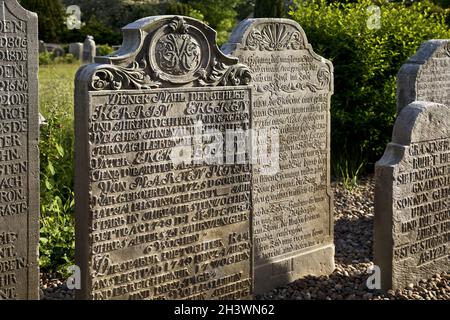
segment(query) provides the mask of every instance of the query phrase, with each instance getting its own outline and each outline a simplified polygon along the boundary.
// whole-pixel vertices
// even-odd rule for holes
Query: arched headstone
[[[75,113],[76,120],[75,161],[76,229],[76,262],[81,269],[82,281],[78,297],[85,299],[244,299],[252,296],[251,166],[248,162],[226,163],[220,151],[225,131],[246,130],[250,125],[251,87],[247,85],[251,78],[248,68],[233,58],[223,55],[217,47],[215,31],[196,19],[174,16],[158,16],[141,19],[124,28],[124,44],[114,55],[96,58],[96,64],[87,65],[78,71],[76,78]]]
[[[252,70],[254,92],[251,116],[253,130],[278,131],[278,139],[272,140],[272,150],[277,153],[268,166],[260,163],[253,166],[254,243],[255,251],[255,292],[259,293],[288,283],[306,275],[321,275],[331,273],[334,269],[333,216],[333,203],[330,182],[330,101],[333,90],[333,68],[331,62],[315,54],[302,28],[294,21],[287,19],[247,19],[240,23],[223,49],[227,53],[237,57]]]
[[[413,101],[427,101],[450,105],[450,40],[430,40],[423,43],[422,44],[416,54],[407,61],[401,68],[397,77],[397,111],[399,111]]]
[[[392,139],[383,156],[376,164],[375,210],[374,227],[374,264],[380,267],[381,277],[381,289],[385,290],[406,288],[410,283],[416,284],[422,279],[427,279],[438,273],[450,270],[450,149],[450,106],[429,102],[414,102],[403,108],[400,112],[395,124]]]

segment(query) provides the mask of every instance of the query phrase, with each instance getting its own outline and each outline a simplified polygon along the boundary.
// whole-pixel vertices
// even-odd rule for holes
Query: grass
[[[79,65],[77,64],[53,64],[40,67],[39,76],[39,91],[40,111],[46,120],[46,125],[41,127],[40,140],[40,171],[41,179],[40,188],[41,208],[40,231],[40,265],[43,271],[55,273],[65,274],[68,266],[74,264],[75,233],[74,226],[73,162],[73,143],[74,137],[73,112],[74,77]]]
[[[68,121],[73,121],[73,104],[74,82],[75,73],[81,65],[77,64],[53,64],[55,65],[40,66],[39,75],[39,79],[40,111],[46,118],[52,115],[53,112],[58,111],[58,112],[65,111],[67,112],[66,116]]]

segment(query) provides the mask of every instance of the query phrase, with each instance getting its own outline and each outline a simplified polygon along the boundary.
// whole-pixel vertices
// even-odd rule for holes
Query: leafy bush
[[[56,56],[52,53],[48,52],[41,52],[43,53],[39,53],[39,65],[43,66],[48,65],[60,63],[72,64],[77,62],[78,61],[75,56],[69,53],[59,57],[54,57]]]
[[[383,1],[376,2],[381,8],[381,28],[373,29],[368,27],[369,15],[367,8],[375,3],[369,0],[361,0],[354,3],[328,3],[324,0],[308,1],[297,0],[289,13],[304,29],[309,41],[317,53],[333,61],[335,76],[335,93],[332,99],[332,160],[335,175],[345,172],[349,175],[355,175],[363,162],[369,164],[365,169],[371,169],[374,162],[380,158],[387,144],[390,140],[396,111],[396,74],[408,57],[414,54],[423,41],[435,38],[450,38],[450,32],[445,23],[447,12],[427,1],[416,2],[409,6],[402,4]]]
[[[65,14],[64,9],[62,5],[61,0],[19,0],[20,4],[25,8],[33,12],[37,13],[39,18],[38,23],[39,39],[40,39],[46,42],[60,42],[63,32],[66,28],[65,24]]]
[[[44,271],[65,273],[67,265],[73,265],[75,244],[74,221],[73,161],[74,154],[73,149],[74,136],[73,121],[73,78],[78,64],[55,64],[40,68],[40,111],[46,120],[47,124],[41,126],[40,141],[40,173],[41,177],[40,192],[41,209],[40,230],[40,266]]]
[[[101,21],[93,14],[84,24],[80,29],[67,30],[64,34],[63,41],[67,43],[78,42],[84,42],[87,36],[89,35],[93,36],[95,41],[102,43],[115,44],[120,44],[122,41],[122,36],[121,32],[119,28],[114,28],[105,24],[105,23]]]
[[[97,55],[101,56],[105,56],[110,54],[115,51],[114,50],[111,46],[107,45],[97,45]]]
[[[285,1],[283,0],[256,0],[255,5],[254,13],[254,17],[259,18],[281,18],[285,17],[286,13],[285,6]]]
[[[52,54],[49,52],[41,52],[43,53],[39,53],[39,65],[49,65],[53,63],[53,61]]]

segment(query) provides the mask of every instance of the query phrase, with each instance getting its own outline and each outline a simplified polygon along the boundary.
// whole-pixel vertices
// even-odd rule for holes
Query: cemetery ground
[[[74,293],[65,286],[66,268],[73,263],[74,241],[73,159],[73,80],[79,64],[53,64],[40,67],[40,110],[47,122],[41,129],[40,153],[41,177],[41,228],[40,233],[41,299],[53,300],[74,299]],[[347,299],[379,299],[450,300],[450,277],[448,273],[436,274],[430,279],[424,279],[417,285],[410,284],[405,290],[390,291],[386,294],[366,288],[366,281],[369,276],[367,269],[372,265],[372,243],[374,204],[374,182],[372,176],[360,178],[356,188],[348,188],[342,182],[336,181],[331,184],[334,194],[334,239],[336,247],[336,270],[329,276],[309,276],[256,297],[256,299],[332,300]]]

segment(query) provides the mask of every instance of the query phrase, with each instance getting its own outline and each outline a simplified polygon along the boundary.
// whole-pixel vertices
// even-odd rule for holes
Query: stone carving
[[[75,185],[76,207],[76,264],[81,267],[82,283],[77,297],[83,299],[244,299],[251,297],[253,290],[253,267],[251,221],[251,165],[247,163],[206,162],[203,155],[207,152],[216,155],[221,147],[220,143],[211,145],[204,143],[212,140],[205,131],[214,129],[217,135],[222,136],[226,130],[248,130],[250,123],[251,87],[247,85],[251,78],[249,69],[235,58],[225,56],[215,45],[215,31],[195,19],[173,16],[160,16],[141,19],[124,28],[124,44],[119,50],[107,57],[96,57],[96,63],[84,66],[77,72],[75,103],[76,133],[75,145],[76,153]],[[191,144],[201,134],[200,148],[191,148]]]
[[[312,92],[316,92],[320,90],[326,89],[330,84],[331,78],[330,72],[326,68],[322,68],[317,71],[316,79],[317,77],[316,83],[309,81],[287,82],[282,81],[278,78],[276,78],[271,82],[263,85],[259,84],[255,84],[256,92],[259,93],[264,93],[268,91],[272,94],[278,95],[280,92],[289,93],[293,93],[299,91],[303,91],[308,88]]]
[[[116,90],[133,88],[134,89],[144,89],[157,88],[162,84],[151,80],[149,75],[146,74],[145,70],[145,61],[143,68],[136,62],[134,62],[131,67],[127,68],[116,66],[106,66],[96,71],[92,78],[91,85],[92,89],[97,90]]]
[[[381,268],[381,288],[385,290],[406,288],[410,283],[417,283],[422,279],[427,279],[437,273],[450,270],[450,216],[449,212],[450,184],[450,106],[429,102],[419,102],[415,101],[401,110],[394,126],[392,141],[387,147],[383,156],[376,164],[375,210],[374,229],[374,263]]]
[[[274,23],[263,24],[253,29],[247,37],[245,45],[247,50],[276,51],[286,50],[288,49],[297,50],[304,49],[305,44],[301,34],[295,27],[281,23],[273,22]]]
[[[169,23],[168,28],[172,33],[164,35],[159,39],[157,41],[155,53],[156,53],[156,62],[161,70],[172,75],[184,75],[197,69],[201,62],[201,52],[199,43],[195,40],[193,36],[188,34],[188,30],[189,28],[183,18],[175,17],[172,22]]]
[[[309,274],[319,275],[331,273],[334,269],[333,223],[332,214],[332,194],[330,188],[330,101],[333,90],[333,68],[330,62],[315,54],[301,27],[290,19],[247,19],[239,24],[231,36],[230,42],[223,47],[223,51],[238,58],[251,69],[253,87],[252,128],[256,130],[267,129],[276,129],[279,133],[279,168],[273,176],[264,174],[266,168],[261,164],[253,164],[253,189],[255,252],[255,293],[261,293]],[[271,147],[276,148],[273,142]]]
[[[2,86],[0,93],[0,125],[1,129],[0,142],[0,300],[12,300],[39,299],[39,277],[38,254],[39,232],[39,190],[38,147],[39,125],[38,100],[38,18],[36,14],[22,8],[16,0],[0,0],[0,15],[2,19],[0,26],[1,39],[8,39],[8,45],[0,47],[0,79]]]
[[[401,68],[397,77],[397,111],[400,112],[402,108],[414,101],[428,101],[450,105],[450,40],[430,40],[424,42],[414,56],[409,59]]]
[[[196,26],[189,26],[182,17],[173,17],[169,23],[155,31],[153,37],[145,43],[141,43],[140,47],[141,51],[136,54],[137,59],[126,64],[122,63],[99,68],[93,76],[91,88],[95,90],[110,90],[129,89],[154,88],[162,86],[176,86],[180,85],[197,86],[210,86],[247,85],[251,80],[251,74],[247,66],[237,63],[237,60],[225,56],[217,49],[216,45],[210,43],[211,30],[202,31]],[[111,61],[116,61],[115,57],[111,56]],[[207,46],[201,47],[206,42]],[[98,61],[104,61],[100,57]]]

